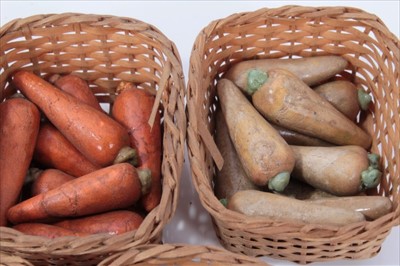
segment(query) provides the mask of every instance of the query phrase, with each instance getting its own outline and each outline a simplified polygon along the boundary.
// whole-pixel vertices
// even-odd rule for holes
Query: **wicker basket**
[[[98,266],[106,266],[113,265],[117,266],[142,265],[224,265],[261,265],[268,266],[268,264],[264,263],[260,260],[243,255],[230,252],[219,248],[208,246],[187,245],[179,244],[164,244],[162,245],[147,245],[136,247],[118,254],[114,254],[100,262]]]
[[[0,251],[0,258],[1,258],[0,262],[0,266],[33,266],[33,264],[26,260],[20,257],[8,254],[9,253],[4,253]]]
[[[304,264],[312,262],[342,259],[363,259],[372,257],[379,252],[381,245],[393,226],[399,225],[399,204],[400,142],[399,69],[399,39],[391,33],[379,18],[362,10],[348,7],[318,7],[284,6],[279,8],[261,9],[254,12],[235,14],[212,22],[200,32],[195,42],[191,56],[187,96],[188,122],[188,147],[193,181],[198,193],[202,204],[211,215],[217,234],[222,244],[229,250],[255,256],[269,256]],[[321,225],[288,224],[267,219],[251,218],[224,208],[213,194],[213,178],[217,166],[221,166],[223,160],[213,140],[214,128],[214,112],[218,103],[215,86],[219,78],[234,64],[243,60],[263,58],[296,58],[328,54],[340,55],[350,62],[350,67],[346,71],[348,77],[361,86],[373,96],[374,102],[366,128],[373,138],[372,151],[382,156],[383,169],[383,177],[378,189],[370,192],[379,194],[391,199],[394,205],[392,212],[374,221],[351,224],[341,227]]]
[[[88,81],[96,96],[106,111],[112,105],[116,87],[120,81],[129,81],[154,94],[162,112],[163,132],[163,158],[162,162],[163,190],[160,204],[148,214],[138,230],[116,236],[96,235],[85,237],[61,238],[50,241],[40,237],[31,237],[5,227],[0,228],[0,244],[2,251],[28,259],[36,264],[95,264],[109,254],[143,244],[160,242],[163,228],[173,215],[176,209],[178,197],[178,186],[184,159],[184,149],[186,133],[186,119],[184,103],[185,92],[182,68],[179,54],[174,44],[156,28],[151,25],[134,19],[109,16],[65,13],[59,14],[39,15],[12,21],[0,28],[1,53],[0,100],[4,99],[16,91],[10,84],[12,72],[22,68],[33,71],[39,75],[73,73]]]

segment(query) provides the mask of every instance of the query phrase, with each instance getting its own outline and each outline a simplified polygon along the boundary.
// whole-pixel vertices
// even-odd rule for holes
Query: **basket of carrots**
[[[284,6],[236,14],[212,22],[198,34],[191,54],[188,87],[188,148],[193,180],[202,204],[210,214],[218,237],[223,246],[233,252],[256,256],[269,256],[303,264],[341,259],[365,259],[376,255],[392,227],[399,225],[399,125],[399,39],[387,29],[381,19],[360,9],[348,7],[323,7]]]
[[[268,264],[263,262],[259,259],[250,257],[242,254],[236,254],[220,248],[209,246],[178,244],[168,244],[170,243],[161,245],[151,244],[140,246],[118,253],[109,256],[99,263],[99,266],[114,265],[126,266],[131,265],[261,265],[268,266]]]
[[[13,20],[0,29],[1,46],[0,107],[1,111],[0,166],[1,189],[0,244],[4,253],[15,255],[37,264],[96,264],[106,256],[139,245],[160,242],[164,226],[174,214],[177,205],[178,187],[182,167],[186,128],[183,75],[180,58],[174,44],[154,26],[134,19],[111,16],[66,13],[42,15]]]

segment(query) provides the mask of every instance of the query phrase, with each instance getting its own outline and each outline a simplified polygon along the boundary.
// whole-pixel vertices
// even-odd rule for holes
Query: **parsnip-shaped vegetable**
[[[261,186],[268,185],[271,189],[279,191],[283,190],[289,181],[290,175],[294,165],[294,158],[291,150],[289,146],[277,132],[255,109],[235,85],[230,81],[226,79],[221,79],[218,83],[217,90],[221,106],[229,131],[230,136],[237,152],[240,160],[247,175],[255,184]]]
[[[381,172],[377,169],[370,167],[369,163],[368,154],[366,150],[358,146],[350,145],[352,146],[318,147],[296,146],[291,146],[296,159],[296,163],[293,172],[293,176],[315,187],[323,190],[335,195],[342,196],[349,196],[354,195],[365,188],[369,188],[377,186],[380,181]]]
[[[295,199],[279,195],[273,193],[251,190],[246,190],[238,192],[228,200],[227,208],[249,216],[263,216],[273,220],[285,222],[306,223],[318,224],[345,225],[350,223],[364,221],[365,219],[361,213],[340,208],[329,207]]]
[[[243,61],[232,66],[224,77],[231,80],[239,87],[245,90],[251,89],[253,86],[259,87],[259,82],[263,83],[263,77],[256,74],[256,79],[253,79],[251,76],[260,71],[267,72],[272,69],[279,68],[285,69],[293,73],[301,79],[307,84],[311,86],[320,83],[341,72],[345,69],[348,63],[344,58],[337,56],[315,56],[315,57],[292,59],[260,59]]]
[[[275,124],[271,124],[279,133],[286,142],[291,145],[312,146],[332,146],[334,145],[323,140],[294,131]]]
[[[392,208],[392,203],[388,198],[380,196],[352,196],[348,197],[340,197],[319,199],[309,200],[310,203],[317,204],[327,206],[344,208],[350,210],[357,211],[361,213],[369,220],[374,220],[390,212]]]
[[[222,169],[216,173],[214,191],[218,199],[228,198],[238,191],[250,189],[258,190],[258,188],[247,176],[239,159],[233,143],[230,138],[228,129],[221,109],[219,108],[216,113],[216,133],[215,140],[221,154],[224,159],[224,163]]]
[[[260,87],[253,91],[248,91],[252,98],[253,104],[262,115],[271,122],[292,130],[321,139],[334,144],[341,145],[357,145],[366,148],[370,147],[371,143],[371,137],[354,123],[334,107],[325,99],[319,95],[293,74],[283,69],[276,69],[268,72],[266,82]]]
[[[357,116],[360,111],[360,105],[358,101],[358,92],[356,86],[352,82],[344,80],[338,80],[323,84],[313,89],[337,109],[352,121],[356,121],[355,120]]]

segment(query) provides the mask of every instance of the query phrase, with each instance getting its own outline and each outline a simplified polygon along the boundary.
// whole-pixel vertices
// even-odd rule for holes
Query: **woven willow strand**
[[[135,265],[237,265],[241,264],[248,265],[263,265],[267,266],[269,265],[260,261],[260,260],[239,254],[235,254],[219,248],[208,246],[201,246],[182,244],[164,244],[162,245],[148,245],[140,246],[130,250],[113,255],[107,258],[100,263],[99,266],[114,265],[122,266]]]

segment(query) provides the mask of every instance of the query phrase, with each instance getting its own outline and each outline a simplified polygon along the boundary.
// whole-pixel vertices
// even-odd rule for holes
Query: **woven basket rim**
[[[25,29],[31,30],[36,28],[53,27],[72,24],[87,24],[106,28],[110,28],[136,34],[147,34],[149,38],[156,39],[162,50],[166,65],[161,72],[166,71],[160,78],[159,90],[174,90],[174,94],[168,91],[168,98],[163,98],[165,109],[170,107],[173,117],[164,123],[164,134],[175,135],[168,138],[165,142],[177,140],[177,144],[171,144],[176,151],[168,160],[163,157],[162,162],[170,170],[163,175],[163,191],[160,205],[164,206],[165,210],[159,206],[146,215],[141,227],[137,230],[114,236],[101,234],[84,237],[73,237],[51,240],[40,237],[35,237],[27,239],[25,235],[11,228],[0,226],[1,234],[0,240],[2,248],[18,251],[19,255],[27,253],[53,255],[57,257],[72,255],[78,261],[78,255],[105,254],[123,250],[139,244],[143,244],[156,239],[160,240],[163,228],[176,212],[179,190],[179,182],[183,165],[184,149],[186,134],[186,116],[184,108],[185,88],[181,59],[178,51],[173,41],[171,40],[153,25],[133,18],[105,15],[78,13],[59,13],[57,14],[41,14],[15,19],[3,25],[0,29],[0,39]],[[6,58],[2,56],[1,62],[2,75],[6,73],[3,72]],[[83,247],[81,252],[74,251],[74,247]],[[168,151],[164,142],[163,152]],[[92,249],[87,249],[93,241]],[[20,240],[26,244],[19,245]],[[29,251],[29,247],[35,247]],[[3,96],[0,97],[3,101]]]
[[[25,17],[16,18],[11,20],[3,25],[0,29],[0,38],[5,34],[9,34],[18,30],[24,25],[29,24],[29,27],[35,28],[44,26],[49,25],[57,25],[56,21],[61,18],[62,24],[80,23],[90,23],[101,22],[108,18],[114,18],[120,21],[119,28],[128,30],[133,29],[132,24],[142,24],[147,27],[162,34],[162,33],[158,28],[153,25],[138,19],[127,17],[123,17],[114,15],[104,14],[85,13],[79,12],[62,12],[58,13],[52,13],[38,14]],[[67,22],[62,18],[68,16]],[[80,20],[74,21],[77,17]],[[42,24],[44,20],[46,23]]]
[[[210,75],[204,66],[204,71],[200,68],[206,64],[215,63],[217,59],[213,58],[207,61],[208,54],[212,50],[211,43],[214,39],[225,35],[227,29],[234,31],[241,26],[269,19],[276,21],[311,19],[321,16],[358,21],[362,20],[365,25],[379,29],[388,41],[394,43],[393,47],[399,47],[399,39],[388,30],[380,18],[359,8],[341,6],[329,7],[317,7],[293,5],[287,5],[275,8],[263,8],[248,12],[235,13],[219,19],[214,20],[200,30],[194,43],[190,59],[190,70],[187,85],[187,93],[188,133],[189,158],[193,183],[203,206],[210,214],[216,228],[224,227],[224,230],[239,230],[247,233],[251,232],[256,223],[265,223],[263,227],[257,228],[257,232],[266,231],[274,235],[274,231],[268,227],[284,228],[275,234],[285,234],[289,236],[294,233],[301,233],[323,230],[330,232],[335,232],[336,239],[340,239],[341,235],[357,228],[361,232],[379,228],[382,224],[391,228],[399,224],[398,218],[400,214],[400,209],[399,205],[388,214],[374,221],[367,221],[344,226],[314,225],[308,225],[275,221],[269,219],[265,217],[249,217],[226,209],[218,200],[215,195],[211,197],[212,189],[211,181],[213,177],[212,170],[207,171],[208,167],[217,168],[223,161],[208,126],[209,121],[203,121],[198,112],[207,112],[202,110],[204,98],[203,90],[210,94],[210,87],[220,76],[209,76],[211,85],[207,89],[195,80],[200,76],[204,77]],[[311,237],[305,241],[323,241],[332,237],[331,233],[324,237]],[[224,43],[219,41],[220,49],[233,44],[228,42]],[[219,62],[225,61],[225,69],[229,67],[228,59],[218,58]],[[399,61],[399,51],[393,51],[394,60]],[[217,96],[211,93],[212,97],[205,97],[212,100]],[[236,54],[237,63],[244,59],[239,60]],[[241,34],[248,34],[245,30]],[[203,160],[206,155],[206,161]],[[246,235],[246,238],[252,236]]]
[[[236,254],[225,249],[214,246],[182,243],[166,243],[162,244],[152,244],[142,245],[114,254],[100,262],[99,265],[135,265],[138,263],[145,265],[182,265],[179,263],[190,263],[204,265],[203,260],[207,260],[207,265],[210,263],[223,263],[227,265],[245,264],[248,265],[263,265],[268,266],[269,264],[258,259],[241,254]],[[155,264],[151,263],[153,260]]]

